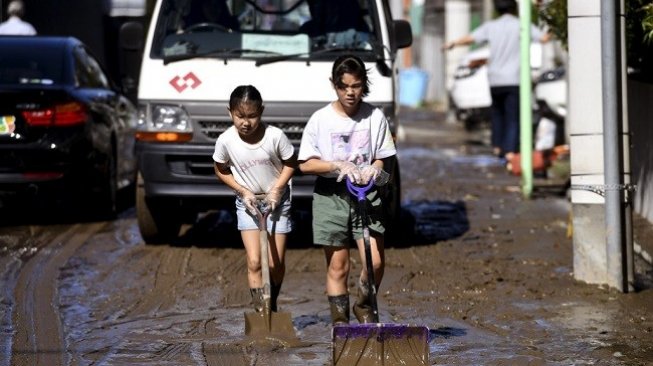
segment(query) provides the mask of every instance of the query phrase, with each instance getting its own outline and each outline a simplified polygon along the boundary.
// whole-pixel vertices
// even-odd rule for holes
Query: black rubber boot
[[[370,301],[369,296],[369,292],[366,284],[360,282],[357,291],[357,297],[352,309],[359,323],[373,323],[373,312]]]
[[[350,315],[349,308],[349,294],[343,294],[345,295],[328,296],[328,300],[330,305],[330,310],[332,322],[333,325],[342,324],[349,324]]]
[[[263,288],[250,288],[250,294],[252,298],[252,304],[256,312],[260,312],[263,311],[264,307],[263,294]]]
[[[271,287],[271,303],[270,308],[271,306],[271,311],[276,312],[277,312],[277,300],[280,293],[280,291],[282,284],[272,284]]]

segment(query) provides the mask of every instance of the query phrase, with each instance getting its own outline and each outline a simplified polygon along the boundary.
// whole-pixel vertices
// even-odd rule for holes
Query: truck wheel
[[[182,223],[165,210],[176,211],[171,207],[167,207],[161,202],[154,199],[149,199],[145,194],[144,182],[141,174],[138,173],[136,189],[136,211],[138,224],[141,235],[146,244],[162,244],[177,237]]]

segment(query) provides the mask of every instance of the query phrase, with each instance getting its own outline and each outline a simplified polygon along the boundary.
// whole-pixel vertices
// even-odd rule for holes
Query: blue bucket
[[[407,68],[399,71],[399,104],[412,107],[419,107],[425,99],[428,79],[428,74],[423,70],[416,68]]]

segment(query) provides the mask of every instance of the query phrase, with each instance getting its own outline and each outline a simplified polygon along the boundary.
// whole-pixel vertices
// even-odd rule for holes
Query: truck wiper
[[[267,57],[263,59],[258,59],[255,64],[256,66],[260,66],[272,63],[289,60],[303,56],[311,56],[328,53],[334,52],[355,51],[361,50],[357,48],[347,47],[336,47],[334,48],[327,48],[315,51],[312,51],[293,54],[289,54],[270,57]]]
[[[279,53],[270,51],[253,49],[241,49],[223,48],[212,50],[196,53],[189,53],[174,55],[167,56],[163,58],[164,65],[174,62],[210,56],[211,57],[223,58],[225,62],[230,58],[229,56],[237,55],[241,55],[247,53],[266,54],[275,55],[279,55]]]

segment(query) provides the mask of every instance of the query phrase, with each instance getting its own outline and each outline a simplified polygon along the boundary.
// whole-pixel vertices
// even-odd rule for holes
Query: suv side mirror
[[[413,39],[411,26],[409,22],[405,20],[394,20],[394,32],[396,48],[398,49],[405,48],[411,46]]]

